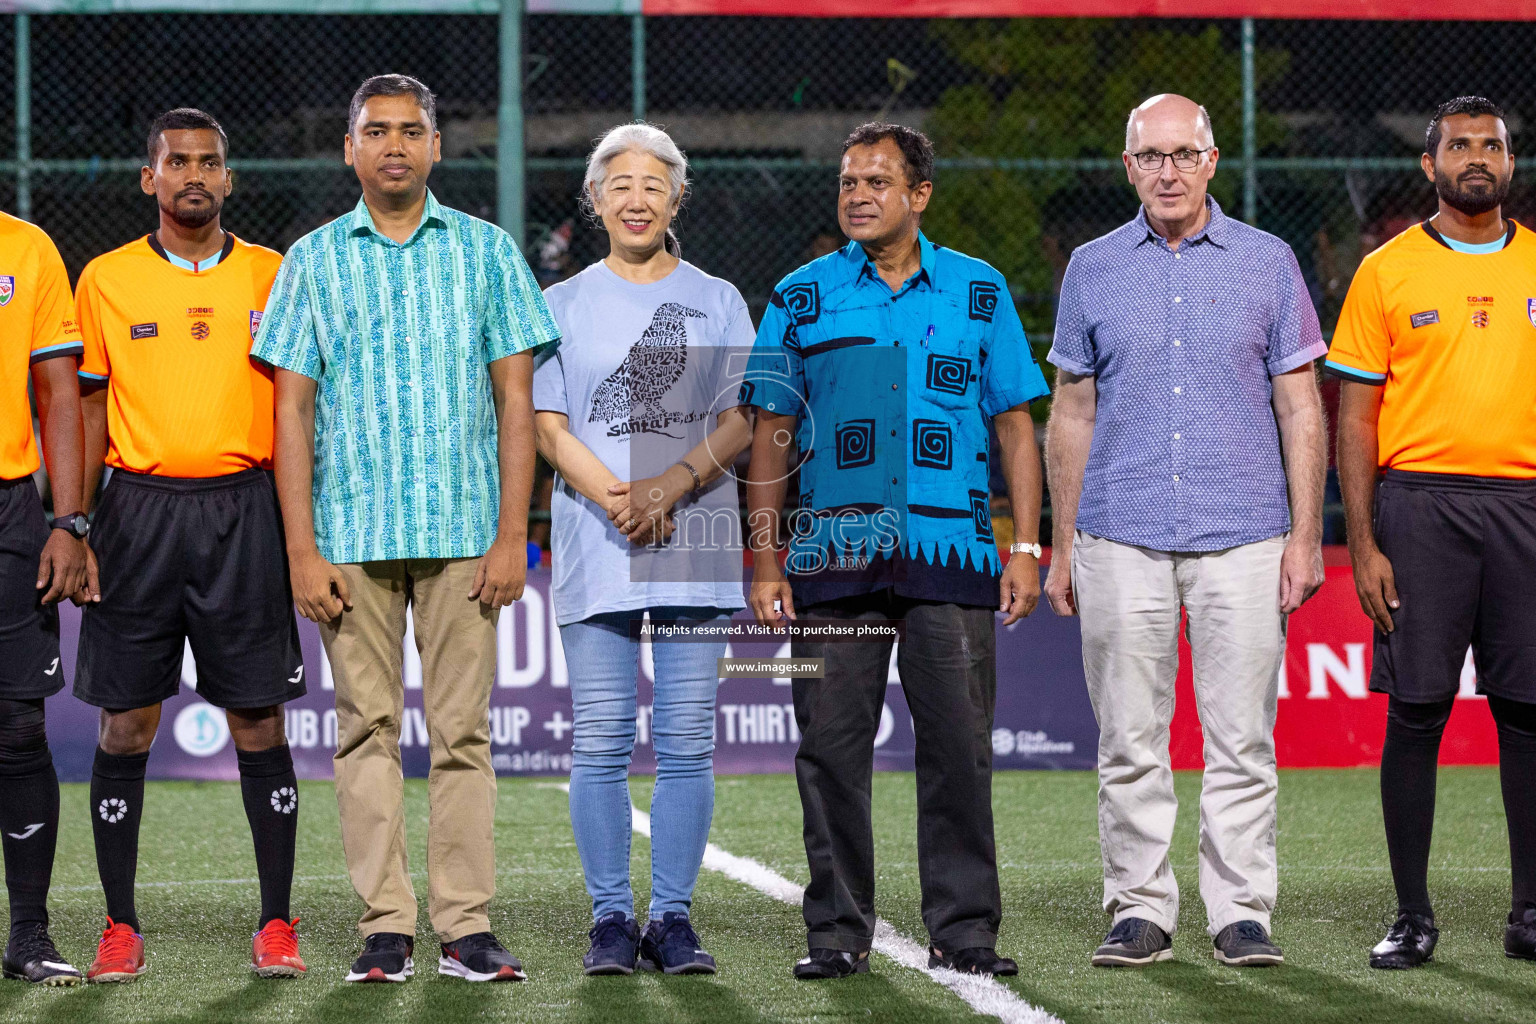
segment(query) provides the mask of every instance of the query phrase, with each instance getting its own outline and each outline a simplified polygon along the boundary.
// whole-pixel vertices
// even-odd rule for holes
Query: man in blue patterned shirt
[[[747,492],[755,570],[750,601],[758,620],[898,620],[905,629],[896,660],[916,732],[923,917],[931,937],[930,962],[973,973],[1016,974],[1016,964],[994,952],[1001,913],[991,809],[991,726],[995,700],[994,613],[1002,611],[1009,625],[1031,612],[1039,596],[1041,465],[1027,404],[1049,393],[1002,275],[983,262],[932,244],[919,229],[932,190],[933,150],[927,138],[908,127],[873,123],[856,129],[844,144],[837,213],[850,244],[789,274],[774,291],[749,362],[742,402],[758,407]],[[866,970],[875,921],[870,796],[873,746],[884,707],[892,640],[830,643],[791,636],[794,657],[824,659],[824,677],[793,679],[793,697],[801,738],[796,760],[811,878],[803,900],[810,952],[793,973],[803,979],[843,977]],[[1018,541],[1004,568],[992,532],[988,483],[989,421],[997,430]],[[798,445],[799,502],[789,521],[788,579],[778,561],[779,513],[785,498],[792,440]]]
[[[1274,721],[1287,618],[1322,584],[1321,524],[1325,429],[1312,362],[1325,353],[1318,321],[1292,251],[1280,239],[1228,218],[1206,194],[1218,157],[1206,110],[1186,98],[1166,94],[1148,100],[1130,115],[1123,163],[1144,205],[1130,223],[1074,251],[1064,278],[1050,360],[1059,368],[1047,442],[1054,540],[1046,594],[1058,615],[1081,613],[1085,675],[1099,725],[1099,817],[1104,865],[1104,908],[1113,918],[1111,931],[1090,961],[1097,966],[1138,966],[1170,958],[1179,894],[1167,857],[1177,811],[1169,755],[1181,610],[1187,614],[1197,704],[1206,739],[1199,847],[1200,883],[1217,960],[1236,965],[1278,964],[1283,957],[1268,935],[1276,893]]]
[[[555,325],[520,251],[503,230],[440,205],[425,186],[431,166],[440,156],[432,94],[414,78],[386,74],[365,81],[353,98],[344,151],[364,190],[355,210],[297,241],[282,263],[252,353],[276,369],[276,479],[284,517],[295,602],[300,612],[318,623],[334,676],[338,719],[336,785],[348,871],[367,908],[359,925],[366,944],[347,980],[404,981],[411,973],[417,905],[407,866],[399,740],[403,698],[402,647],[409,604],[423,665],[423,697],[431,744],[428,914],[442,944],[440,970],[474,981],[521,979],[522,967],[490,934],[487,908],[494,891],[493,818],[495,795],[487,712],[495,670],[497,611],[522,595],[526,571],[526,519],[534,469],[530,350],[557,337]]]

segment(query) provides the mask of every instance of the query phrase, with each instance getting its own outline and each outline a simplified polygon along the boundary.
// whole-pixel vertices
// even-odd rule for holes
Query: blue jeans
[[[636,735],[636,693],[640,642],[630,637],[629,622],[642,616],[640,610],[600,614],[560,627],[574,708],[573,758],[570,782],[570,814],[595,918],[617,910],[633,916],[633,898],[630,885],[631,808],[627,777]],[[651,919],[672,911],[688,913],[708,836],[714,803],[713,758],[715,701],[718,682],[716,659],[724,655],[725,643],[662,642],[654,645],[655,681],[651,730],[657,766],[652,802],[652,878]],[[726,610],[701,607],[657,607],[649,610],[653,620],[682,619],[723,622],[731,616]]]

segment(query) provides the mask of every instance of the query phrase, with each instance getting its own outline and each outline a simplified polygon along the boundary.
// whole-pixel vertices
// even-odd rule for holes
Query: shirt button
[[[1180,479],[1180,475],[1176,474],[1172,477],[1173,481],[1178,482]]]
[[[1177,386],[1172,389],[1175,394],[1182,394],[1182,388]]]
[[[1176,296],[1172,299],[1174,303],[1179,303],[1182,301],[1182,297]]]
[[[1178,440],[1181,439],[1181,433],[1176,432],[1172,435],[1174,440]]]
[[[1174,257],[1176,260],[1181,259],[1181,254],[1177,252],[1175,252]]]
[[[892,390],[899,390],[899,385],[893,383],[891,386]]]
[[[890,431],[890,435],[891,437],[895,437],[897,433],[894,429]]]
[[[895,485],[899,483],[899,479],[897,478],[892,478],[892,484]]]
[[[1176,347],[1181,347],[1181,340],[1175,339],[1172,344]]]

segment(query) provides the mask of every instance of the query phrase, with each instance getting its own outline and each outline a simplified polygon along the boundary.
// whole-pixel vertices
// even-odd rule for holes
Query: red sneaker
[[[275,918],[253,936],[252,968],[258,976],[265,978],[303,976],[307,969],[298,952],[298,940],[293,926],[300,922],[296,917],[291,923]]]
[[[86,974],[86,979],[93,983],[130,982],[147,970],[144,955],[144,939],[127,924],[116,923],[110,917],[99,944],[97,954]]]

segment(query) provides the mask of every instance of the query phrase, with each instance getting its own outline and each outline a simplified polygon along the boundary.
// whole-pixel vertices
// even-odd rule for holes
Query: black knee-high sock
[[[1433,917],[1427,886],[1427,874],[1434,818],[1438,753],[1442,734],[1453,705],[1453,700],[1429,704],[1407,703],[1392,697],[1389,702],[1386,735],[1382,757],[1380,780],[1383,814],[1391,866],[1400,910]]]
[[[1536,775],[1536,704],[1489,696],[1489,704],[1497,726],[1499,740],[1501,788],[1507,821],[1511,856],[1512,882],[1512,911],[1517,921],[1528,909],[1536,909],[1536,795],[1530,786]]]
[[[107,915],[115,922],[140,930],[134,896],[139,834],[148,754],[112,755],[97,747],[90,790],[90,806],[99,874],[106,899]]]
[[[284,744],[261,751],[237,751],[243,801],[253,838],[261,898],[260,928],[275,919],[289,920],[291,887],[294,868],[298,809],[297,783],[289,746]]]
[[[43,700],[28,701],[0,700],[0,838],[4,854],[5,879],[9,900],[11,934],[30,924],[48,925],[47,899],[53,865],[59,815],[59,787],[45,733]]]

